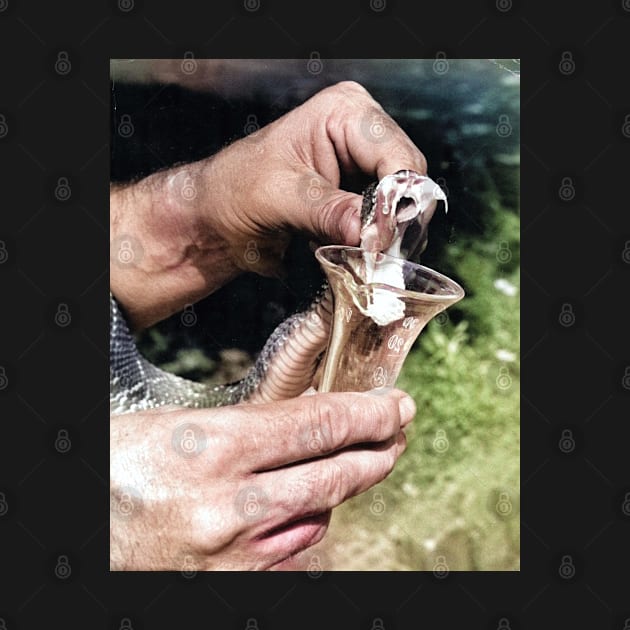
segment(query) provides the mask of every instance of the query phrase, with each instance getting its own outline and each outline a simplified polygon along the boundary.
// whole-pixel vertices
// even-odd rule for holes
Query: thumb
[[[298,199],[300,207],[298,212],[302,225],[298,226],[309,232],[323,242],[355,246],[359,244],[360,236],[360,216],[363,199],[360,195],[335,188],[325,179],[321,177],[309,177],[303,181]]]

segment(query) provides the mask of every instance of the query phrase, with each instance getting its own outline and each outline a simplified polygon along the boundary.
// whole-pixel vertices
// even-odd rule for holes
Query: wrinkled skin
[[[292,557],[324,537],[332,508],[373,486],[389,474],[405,447],[404,429],[415,413],[414,401],[397,389],[373,393],[311,394],[285,401],[207,410],[168,409],[130,414],[111,418],[111,569],[252,569],[291,568]],[[352,82],[329,87],[255,134],[233,144],[207,160],[161,172],[132,185],[111,190],[112,257],[110,286],[135,330],[142,329],[203,298],[245,270],[272,274],[293,230],[305,232],[322,242],[355,245],[359,244],[361,196],[338,189],[341,171],[360,170],[378,179],[404,168],[426,174],[425,157],[362,87]],[[116,245],[122,237],[139,244],[133,266],[115,264]],[[176,446],[183,426],[192,426],[204,449],[193,456]],[[364,122],[377,116],[381,129],[377,143],[366,134]],[[260,508],[248,512],[241,499],[256,491]],[[260,254],[254,267],[244,255],[252,240]],[[318,195],[307,194],[313,184]]]

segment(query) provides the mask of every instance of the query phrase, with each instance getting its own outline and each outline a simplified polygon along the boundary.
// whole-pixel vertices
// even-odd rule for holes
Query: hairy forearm
[[[358,245],[361,196],[338,189],[340,171],[357,168],[380,178],[404,168],[426,173],[425,157],[360,85],[344,82],[318,93],[308,101],[247,138],[236,141],[209,159],[157,173],[135,184],[111,191],[111,288],[135,328],[146,327],[203,298],[244,270],[267,276],[276,274],[293,231],[303,231],[325,242]],[[365,130],[365,122],[376,116],[384,128],[386,141],[374,142]]]
[[[110,195],[110,244],[111,266],[110,288],[124,309],[134,329],[145,328],[206,296],[237,275],[238,270],[229,257],[228,244],[212,226],[212,203],[218,203],[223,191],[218,187],[211,187],[206,183],[213,180],[211,160],[205,160],[156,173],[134,184],[112,187]]]

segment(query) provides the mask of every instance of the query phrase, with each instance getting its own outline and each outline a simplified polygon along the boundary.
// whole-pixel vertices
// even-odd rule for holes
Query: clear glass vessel
[[[318,392],[365,391],[375,388],[394,386],[408,352],[421,331],[432,318],[464,297],[464,290],[456,282],[433,270],[415,263],[381,254],[371,254],[359,248],[343,246],[323,246],[316,251],[316,256],[326,274],[333,294],[334,310],[332,328],[327,349],[320,366]]]

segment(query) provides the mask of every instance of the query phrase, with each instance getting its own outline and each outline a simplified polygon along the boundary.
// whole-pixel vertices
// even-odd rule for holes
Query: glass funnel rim
[[[457,282],[445,275],[429,267],[414,262],[380,253],[381,256],[391,260],[402,260],[405,264],[414,266],[419,270],[432,276],[451,289],[453,293],[445,294],[426,293],[421,291],[417,291],[399,288],[385,283],[363,283],[363,286],[378,289],[385,290],[401,297],[413,298],[426,300],[438,303],[447,302],[451,303],[461,300],[465,295],[464,289]],[[366,251],[359,247],[340,245],[325,245],[318,248],[315,252],[316,258],[323,264],[335,264],[324,257],[324,252],[331,251],[346,251],[363,254]],[[343,273],[349,273],[345,269]]]

